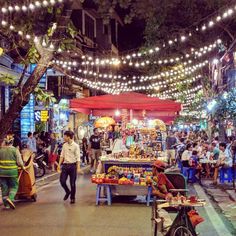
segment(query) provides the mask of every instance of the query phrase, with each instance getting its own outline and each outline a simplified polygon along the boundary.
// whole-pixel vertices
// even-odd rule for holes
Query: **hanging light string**
[[[150,76],[134,76],[132,77],[117,75],[100,74],[93,71],[83,70],[79,69],[76,71],[82,75],[80,76],[86,76],[103,79],[104,80],[109,80],[107,79],[114,80],[119,80],[126,81],[122,84],[133,84],[137,82],[137,81],[142,83],[143,82],[159,80],[162,80],[156,83],[155,82],[155,86],[160,85],[166,80],[167,83],[170,82],[183,78],[192,74],[198,70],[204,67],[209,64],[208,60],[204,60],[206,61],[197,64],[190,67],[181,67],[174,70],[166,71],[156,75]],[[71,65],[75,65],[78,63],[74,62],[68,63],[69,62],[55,61],[56,60],[52,61],[59,66],[62,66],[63,69],[71,70]],[[164,78],[168,78],[164,80],[163,81]]]
[[[211,19],[204,23],[201,23],[199,26],[195,27],[195,29],[188,33],[180,35],[179,36],[169,40],[162,44],[162,46],[156,46],[144,51],[130,53],[122,56],[122,60],[128,57],[131,58],[136,58],[137,56],[141,57],[145,56],[149,56],[155,53],[159,53],[160,50],[167,47],[168,46],[172,46],[176,44],[177,43],[182,43],[186,42],[190,38],[191,38],[194,33],[199,32],[204,32],[207,30],[211,29],[215,26],[216,26],[223,21],[232,18],[236,15],[236,5],[234,5],[224,10],[220,13],[215,15],[215,17]],[[209,19],[209,16],[205,18]]]
[[[141,91],[155,90],[159,90],[171,87],[175,87],[170,90],[167,90],[167,92],[172,92],[172,96],[174,94],[173,91],[176,91],[176,86],[188,83],[192,83],[197,81],[203,77],[199,73],[199,75],[189,79],[172,83],[167,86],[167,82],[161,82],[153,84],[145,85],[136,85],[134,84],[138,82],[136,80],[130,81],[127,83],[116,81],[112,82],[108,82],[96,81],[93,79],[89,79],[81,77],[73,76],[71,76],[79,82],[82,83],[87,87],[102,91],[109,93],[117,94],[122,92]],[[167,97],[167,94],[163,95]],[[157,85],[159,85],[158,87],[157,89]],[[178,95],[176,92],[176,96]]]
[[[88,66],[88,65],[95,66],[93,65],[106,66],[112,66],[116,67],[122,65],[127,65],[129,66],[139,68],[137,67],[142,67],[153,64],[163,65],[164,64],[174,64],[182,62],[185,65],[193,63],[191,62],[193,61],[188,58],[192,57],[193,59],[197,59],[211,52],[216,48],[222,43],[222,39],[218,39],[213,42],[213,43],[205,45],[202,47],[198,49],[191,48],[184,56],[180,57],[170,57],[152,61],[148,60],[141,60],[140,55],[141,54],[132,54],[132,58],[130,55],[125,58],[116,58],[114,57],[109,59],[107,58],[94,58],[90,56],[87,56],[83,55],[82,57],[82,61],[81,65]],[[189,59],[186,61],[182,61],[186,59]]]
[[[22,4],[10,5],[4,4],[4,5],[1,9],[1,13],[5,15],[8,14],[10,14],[14,12],[23,12],[39,10],[42,8],[46,8],[50,6],[53,6],[58,3],[61,3],[65,0],[44,0],[42,1],[33,1],[30,3],[26,4]]]

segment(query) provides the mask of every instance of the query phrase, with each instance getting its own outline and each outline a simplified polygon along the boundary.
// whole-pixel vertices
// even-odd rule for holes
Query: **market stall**
[[[109,95],[97,96],[79,99],[72,99],[70,102],[70,108],[74,111],[81,112],[87,114],[93,114],[93,116],[107,116],[96,120],[93,127],[102,127],[102,134],[105,138],[106,132],[109,140],[110,129],[109,126],[116,126],[114,133],[120,134],[111,137],[108,153],[104,148],[96,174],[92,176],[92,182],[99,185],[103,184],[110,186],[112,195],[147,195],[149,187],[145,184],[152,174],[152,162],[158,159],[167,161],[167,156],[163,149],[163,141],[165,137],[167,129],[166,124],[170,124],[174,120],[181,108],[181,104],[170,100],[163,100],[156,98],[148,97],[147,95],[136,93],[125,93],[117,95]]]

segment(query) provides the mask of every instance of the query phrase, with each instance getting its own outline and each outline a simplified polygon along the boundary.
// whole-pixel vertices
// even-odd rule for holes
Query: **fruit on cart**
[[[119,179],[118,184],[123,185],[132,185],[133,183],[133,181],[126,178],[127,177],[123,177]]]

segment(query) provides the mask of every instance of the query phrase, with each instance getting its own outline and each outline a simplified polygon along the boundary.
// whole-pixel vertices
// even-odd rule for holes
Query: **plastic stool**
[[[111,190],[110,185],[104,184],[99,184],[97,185],[96,194],[96,205],[100,205],[98,204],[102,201],[106,201],[105,202],[107,201],[108,205],[111,205]],[[103,186],[104,191],[106,194],[106,196],[102,197],[101,196],[101,192]]]
[[[222,167],[220,170],[220,183],[225,183],[223,182],[228,181],[228,183],[232,182],[233,180],[233,169],[232,167],[224,168]]]
[[[150,206],[150,204],[152,201],[151,197],[152,195],[152,186],[148,186],[148,190],[147,199],[147,206]]]
[[[182,173],[187,179],[188,177],[189,167],[183,167],[182,169]]]
[[[196,169],[195,168],[191,168],[191,166],[188,170],[188,179],[186,180],[193,182],[191,183],[195,183],[197,180],[197,179],[195,175],[196,175]]]

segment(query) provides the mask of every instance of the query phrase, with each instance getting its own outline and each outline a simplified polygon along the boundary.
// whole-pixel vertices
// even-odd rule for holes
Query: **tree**
[[[41,78],[51,64],[52,59],[57,52],[57,50],[61,43],[67,39],[72,39],[71,35],[67,33],[68,25],[70,22],[70,17],[72,10],[73,1],[69,0],[63,4],[54,8],[55,7],[49,7],[46,11],[39,11],[35,14],[30,13],[30,16],[26,14],[18,13],[12,15],[12,19],[18,22],[18,26],[21,30],[23,34],[35,35],[38,38],[33,38],[29,41],[23,40],[18,34],[6,29],[1,29],[1,34],[7,37],[11,43],[9,50],[17,53],[16,59],[24,65],[28,65],[30,63],[37,63],[37,65],[32,73],[26,81],[20,80],[17,88],[20,92],[14,94],[9,108],[5,115],[0,119],[0,143],[4,138],[7,131],[11,128],[14,121],[18,116],[23,107],[28,103],[30,95],[36,88]],[[55,46],[50,48],[44,47],[41,44],[43,40],[49,41]],[[4,6],[5,1],[1,1],[1,6]],[[25,71],[23,71],[22,77],[23,79]],[[2,78],[0,81],[4,81]]]

